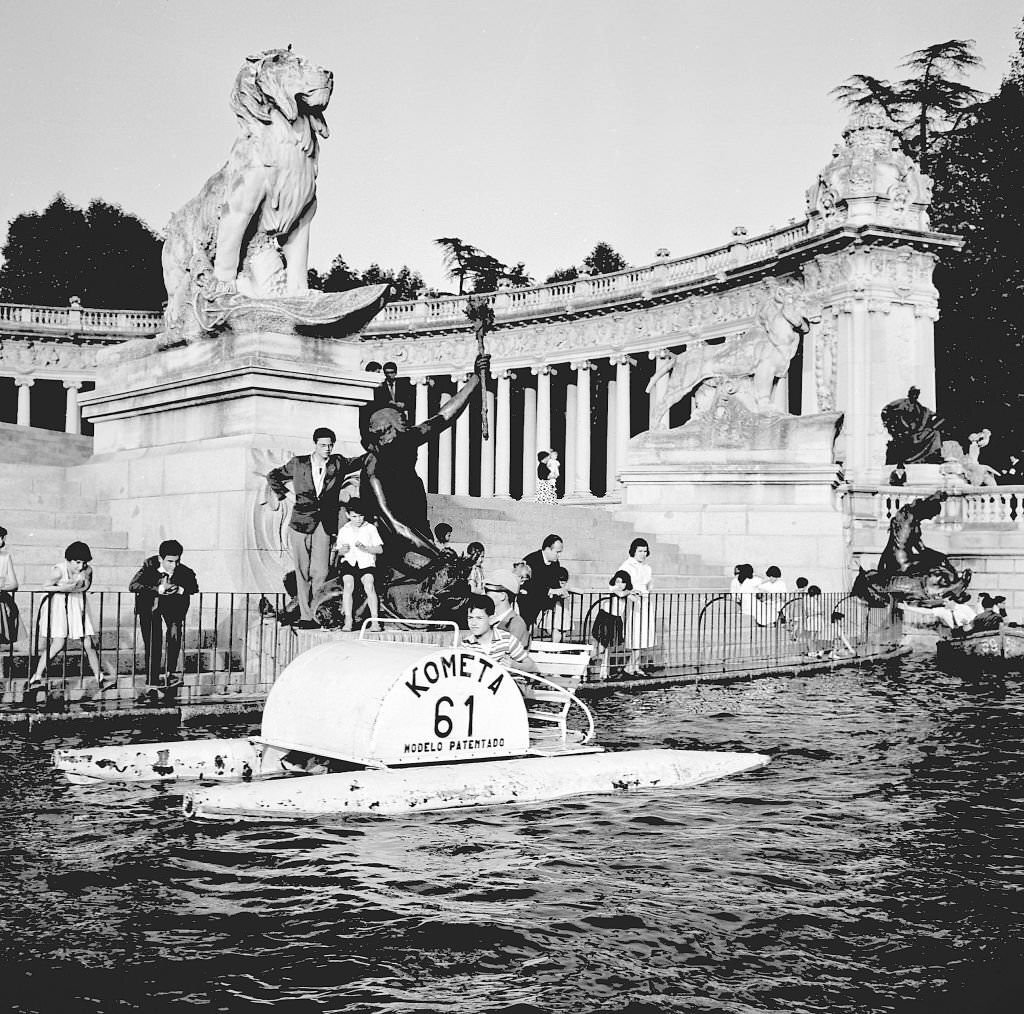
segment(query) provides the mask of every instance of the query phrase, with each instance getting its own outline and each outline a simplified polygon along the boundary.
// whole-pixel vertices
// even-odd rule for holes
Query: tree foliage
[[[964,251],[943,257],[936,269],[935,282],[940,294],[941,317],[936,325],[936,358],[941,413],[950,420],[957,440],[984,426],[992,429],[994,454],[1024,447],[1024,423],[1020,379],[1024,374],[1024,264],[1019,253],[1024,226],[1024,95],[1012,79],[990,100],[977,106],[970,122],[949,139],[940,162],[934,168],[933,227],[964,237]]]
[[[464,294],[468,284],[472,293],[493,292],[505,283],[513,287],[525,287],[534,284],[522,261],[511,266],[458,237],[440,237],[433,242],[442,248],[447,277],[458,281],[458,295]]]
[[[350,267],[340,254],[335,257],[327,271],[322,274],[313,269],[308,270],[308,284],[310,288],[328,292],[340,292],[366,285],[386,283],[392,286],[392,298],[399,300],[414,300],[425,286],[421,275],[404,264],[399,270],[381,268],[379,264],[373,263],[361,274]]]
[[[925,47],[904,56],[900,66],[911,73],[907,78],[895,82],[865,74],[854,74],[830,93],[846,107],[853,109],[878,103],[902,130],[904,149],[918,160],[922,171],[930,172],[936,150],[961,127],[983,94],[959,80],[967,72],[982,65],[974,50],[975,41],[953,39]]]
[[[0,271],[0,301],[47,305],[66,305],[72,296],[78,296],[85,307],[159,309],[165,298],[161,264],[161,241],[139,218],[97,198],[83,211],[59,193],[44,211],[19,214],[10,223]]]
[[[591,251],[583,260],[581,268],[573,267],[557,269],[545,279],[545,284],[553,284],[559,282],[573,280],[579,277],[581,272],[590,276],[608,274],[623,270],[628,267],[626,260],[605,241],[599,241]]]

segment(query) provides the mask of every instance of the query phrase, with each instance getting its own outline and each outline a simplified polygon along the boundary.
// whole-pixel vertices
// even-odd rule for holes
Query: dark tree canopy
[[[458,295],[464,294],[468,283],[473,293],[497,291],[502,281],[514,287],[525,287],[533,284],[523,262],[519,262],[510,268],[506,263],[457,237],[440,237],[433,242],[442,249],[448,277],[459,282]]]
[[[139,218],[97,198],[83,211],[59,194],[43,212],[22,213],[10,222],[0,273],[0,301],[33,304],[66,306],[71,296],[78,296],[85,307],[108,308],[160,309],[166,297],[160,259],[162,242]]]
[[[933,224],[936,229],[960,235],[965,241],[962,253],[945,256],[936,268],[935,282],[940,294],[941,317],[936,325],[936,356],[940,414],[951,420],[952,437],[964,441],[967,433],[987,426],[993,433],[992,460],[1024,445],[1024,400],[1021,395],[1021,378],[1024,374],[1024,262],[1020,253],[1024,222],[1024,97],[1017,83],[1011,80],[991,99],[977,106],[970,122],[947,140],[942,159],[934,168]]]
[[[911,72],[910,77],[893,82],[866,74],[854,74],[830,92],[838,101],[852,110],[876,102],[902,130],[904,149],[919,162],[922,171],[930,173],[935,152],[966,120],[983,94],[957,79],[982,63],[974,52],[975,41],[953,39],[917,50],[903,57],[901,67]]]
[[[341,255],[337,255],[326,273],[322,274],[314,269],[308,269],[308,284],[310,288],[328,292],[340,292],[366,285],[389,283],[393,288],[392,298],[399,300],[413,300],[424,287],[422,276],[405,265],[398,270],[381,268],[379,264],[373,263],[361,274],[350,267]]]
[[[582,272],[590,276],[608,274],[626,269],[628,265],[625,259],[606,242],[600,241],[583,260],[580,268],[574,267],[558,269],[547,277],[545,284],[549,284],[576,279]]]

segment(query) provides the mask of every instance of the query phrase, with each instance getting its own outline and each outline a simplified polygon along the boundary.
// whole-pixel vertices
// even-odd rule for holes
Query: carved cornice
[[[68,373],[89,376],[96,372],[99,348],[65,343],[41,342],[33,339],[25,340],[6,338],[0,341],[0,374],[36,374],[58,377]]]

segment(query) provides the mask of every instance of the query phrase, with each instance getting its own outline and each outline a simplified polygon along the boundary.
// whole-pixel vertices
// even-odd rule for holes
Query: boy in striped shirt
[[[467,623],[470,633],[462,639],[462,643],[475,647],[497,661],[524,672],[537,672],[536,663],[530,658],[521,642],[507,631],[491,626],[491,620],[496,609],[493,600],[487,595],[472,594],[469,599]]]

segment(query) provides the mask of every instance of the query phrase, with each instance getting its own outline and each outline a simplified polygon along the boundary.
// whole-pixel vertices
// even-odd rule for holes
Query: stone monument
[[[144,554],[166,536],[182,540],[206,590],[277,591],[288,562],[273,521],[263,516],[267,465],[307,449],[315,426],[326,425],[338,432],[340,449],[358,453],[358,412],[379,379],[361,369],[354,336],[385,304],[389,286],[380,285],[331,294],[307,291],[309,227],[315,213],[320,140],[328,135],[324,114],[332,93],[334,75],[288,49],[271,49],[246,58],[236,78],[230,100],[240,128],[225,165],[171,218],[162,255],[168,297],[164,332],[153,339],[138,339],[103,353],[96,391],[82,399],[84,413],[95,425],[94,457],[84,466],[94,477],[100,498],[108,501],[116,527],[129,531],[129,544]]]

